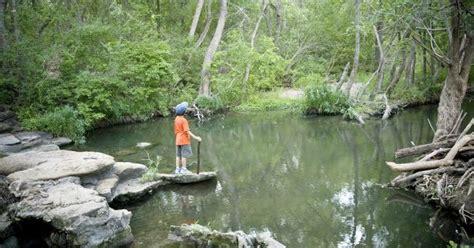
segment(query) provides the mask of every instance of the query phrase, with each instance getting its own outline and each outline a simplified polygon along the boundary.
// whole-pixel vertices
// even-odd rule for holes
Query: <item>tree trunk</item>
[[[394,74],[393,78],[390,81],[389,85],[386,89],[386,93],[388,96],[399,81],[401,77],[406,66],[404,65],[407,63],[406,58],[406,52],[403,48],[402,51],[402,58],[401,65],[398,66],[395,71]]]
[[[261,22],[263,18],[268,5],[267,6],[267,2],[264,0],[263,1],[263,5],[262,10],[258,19],[255,25],[254,29],[252,33],[250,45],[251,45],[251,51],[253,51],[255,46],[255,42],[259,27]],[[246,66],[246,68],[243,82],[244,92],[246,92],[247,88],[247,83],[249,79],[250,71],[251,67],[251,63],[249,61]],[[243,94],[244,96],[247,94]]]
[[[16,0],[11,0],[11,5],[12,11],[11,9],[13,21],[13,26],[15,41],[18,45],[19,41],[20,31],[19,32],[18,20]]]
[[[265,17],[268,30],[270,38],[272,35],[273,37],[273,25],[272,20],[269,16],[269,12],[268,14],[269,10],[265,15],[264,17]]]
[[[382,49],[381,45],[380,47],[378,40],[383,41],[383,36],[382,32],[383,28],[383,16],[377,21],[376,25],[376,29],[375,45],[375,51],[374,56],[375,54],[375,60],[377,68],[378,70],[380,67],[380,62],[381,56],[380,58],[381,53],[380,49]],[[378,4],[381,10],[383,8],[381,0],[379,0]],[[378,33],[378,38],[377,36]]]
[[[6,0],[0,0],[0,49],[2,49],[2,53],[6,50],[7,44],[5,27],[4,18],[6,4]]]
[[[414,41],[413,40],[412,44],[409,57],[405,68],[405,80],[408,85],[413,85],[413,74],[412,76],[416,55],[416,45]]]
[[[280,35],[283,28],[283,6],[281,0],[276,0],[275,8],[276,20],[275,40],[275,44],[279,42]]]
[[[212,9],[212,0],[208,0],[207,8],[206,13],[206,23],[203,32],[201,33],[199,38],[195,46],[197,48],[201,46],[203,42],[206,37],[210,27],[212,21],[212,17],[211,13]]]
[[[422,52],[422,56],[423,62],[422,67],[423,81],[425,81],[426,83],[427,77],[427,67],[428,61],[426,49],[425,51],[423,48]],[[426,35],[423,36],[424,40],[426,40]]]
[[[225,24],[227,12],[227,0],[220,0],[220,13],[219,18],[214,35],[207,50],[206,54],[205,54],[201,72],[201,84],[199,90],[199,95],[206,96],[211,96],[210,83],[210,76],[211,78],[210,71],[211,65],[214,54],[218,48],[223,32]]]
[[[359,63],[360,43],[360,0],[355,0],[355,43],[354,60],[348,83],[348,86],[345,93],[349,96],[352,85],[357,79],[357,72]]]
[[[201,11],[204,3],[204,0],[198,0],[197,3],[195,12],[191,26],[189,33],[189,37],[192,38],[193,38],[196,30],[200,15],[201,15]],[[212,0],[208,0],[210,1]]]
[[[346,66],[345,66],[342,74],[337,84],[336,88],[339,90],[345,81],[347,77],[348,71],[350,66],[350,62],[347,62]]]
[[[385,55],[384,57],[384,55],[382,43],[382,38],[381,34],[379,30],[375,25],[374,27],[374,31],[376,36],[378,51],[379,59],[378,57],[379,63],[377,71],[377,78],[378,78],[376,87],[376,91],[377,93],[381,92],[382,86],[384,79]]]
[[[451,16],[451,37],[452,42],[450,42],[448,55],[451,63],[448,66],[448,75],[441,93],[438,109],[437,128],[434,138],[435,142],[437,140],[442,136],[448,134],[454,127],[457,119],[461,111],[461,107],[467,88],[467,83],[474,51],[474,45],[473,38],[468,36],[468,33],[462,30],[460,11],[462,11],[459,6],[458,0],[451,0],[453,6]],[[466,39],[464,43],[462,41],[466,34]]]

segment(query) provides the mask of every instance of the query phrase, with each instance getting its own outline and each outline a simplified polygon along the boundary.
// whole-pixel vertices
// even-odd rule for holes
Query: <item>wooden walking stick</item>
[[[199,141],[198,140],[197,155],[197,174],[199,174],[200,170],[200,146],[201,142]]]

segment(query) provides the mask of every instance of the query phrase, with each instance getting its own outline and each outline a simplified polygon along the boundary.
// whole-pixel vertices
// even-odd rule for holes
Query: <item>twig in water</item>
[[[430,121],[431,120],[427,119],[430,127],[434,135],[435,131],[436,132],[434,128],[433,127],[433,126]]]

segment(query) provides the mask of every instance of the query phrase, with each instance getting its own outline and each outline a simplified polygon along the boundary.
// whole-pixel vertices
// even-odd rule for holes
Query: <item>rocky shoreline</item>
[[[144,182],[141,177],[148,169],[145,165],[126,162],[116,162],[113,157],[102,153],[92,152],[79,152],[64,150],[43,152],[32,151],[13,154],[0,159],[0,174],[4,176],[4,187],[8,184],[8,191],[11,192],[13,201],[6,201],[5,212],[1,213],[4,219],[0,228],[0,234],[7,232],[15,222],[34,220],[39,221],[50,226],[53,231],[47,238],[47,246],[69,246],[92,247],[125,245],[132,242],[133,238],[129,224],[132,214],[129,210],[122,209],[118,210],[111,208],[109,204],[118,203],[123,204],[150,194],[161,186],[173,183],[184,183],[208,180],[216,178],[216,173],[206,173],[198,175],[173,175],[159,174],[158,179],[150,182]],[[7,239],[8,235],[0,235]],[[0,239],[0,244],[6,240]]]

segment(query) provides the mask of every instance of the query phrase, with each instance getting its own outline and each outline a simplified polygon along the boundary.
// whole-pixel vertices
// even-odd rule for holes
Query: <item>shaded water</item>
[[[426,106],[405,111],[386,122],[373,119],[362,127],[344,120],[340,117],[303,117],[274,112],[254,115],[232,114],[216,117],[199,125],[195,120],[190,121],[191,130],[203,138],[201,148],[202,170],[218,170],[218,181],[186,187],[171,187],[156,193],[147,200],[129,208],[134,212],[131,224],[137,247],[156,247],[168,244],[167,237],[169,226],[196,222],[218,230],[271,231],[276,239],[290,247],[344,247],[356,245],[384,247],[446,247],[447,240],[428,225],[435,211],[406,192],[384,189],[379,186],[390,181],[396,174],[390,171],[384,162],[393,159],[394,150],[411,145],[429,142],[433,134],[426,119],[435,124],[436,107]],[[137,142],[150,142],[155,145],[147,150],[152,156],[160,155],[163,159],[160,165],[160,172],[172,172],[174,168],[173,118],[164,118],[156,121],[132,125],[120,126],[97,130],[88,138],[88,142],[76,149],[100,151],[111,154],[118,160],[145,163],[146,153],[134,147]],[[473,112],[474,104],[470,103],[465,107]],[[192,147],[196,154],[196,142]],[[197,160],[195,155],[190,161]]]

